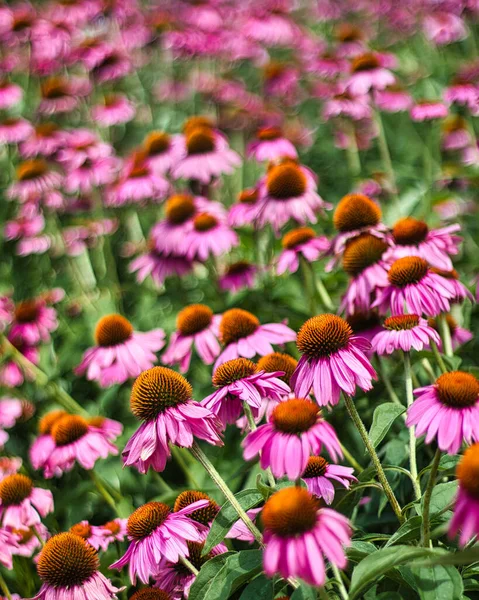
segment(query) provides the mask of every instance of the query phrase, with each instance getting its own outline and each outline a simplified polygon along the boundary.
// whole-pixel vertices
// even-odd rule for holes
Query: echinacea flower
[[[202,492],[193,490],[185,490],[179,494],[175,501],[173,511],[176,513],[199,501],[207,501],[208,503],[204,506],[188,514],[188,518],[208,528],[209,528],[220,510],[220,506],[206,494]],[[207,536],[208,529],[203,531],[203,535]]]
[[[413,390],[417,397],[408,411],[406,423],[408,427],[416,425],[416,438],[426,434],[426,443],[429,444],[436,437],[440,449],[451,454],[457,453],[463,441],[468,444],[479,441],[479,430],[478,426],[479,410],[479,381],[470,373],[459,371],[443,373],[434,384]]]
[[[147,159],[155,172],[162,174],[169,172],[179,161],[185,157],[186,152],[181,140],[181,137],[177,135],[171,135],[162,131],[153,131],[148,134],[143,143],[143,148],[146,153]]]
[[[269,498],[260,514],[264,527],[264,541],[266,546],[263,556],[263,565],[267,576],[272,577],[278,573],[284,578],[297,577],[314,586],[323,586],[326,578],[325,558],[339,568],[345,568],[347,562],[343,547],[350,545],[351,529],[348,519],[339,513],[329,508],[321,508],[316,498],[303,487],[289,487],[278,491]]]
[[[53,511],[53,497],[50,490],[34,487],[33,481],[28,477],[22,474],[17,473],[6,476],[0,483],[0,519],[4,527],[8,526],[17,529],[26,529],[34,525],[41,523],[41,518],[45,516]]]
[[[447,326],[449,329],[453,349],[457,349],[461,345],[465,344],[474,338],[472,332],[460,326],[454,317],[450,314],[447,314],[442,317],[446,319]],[[430,318],[428,321],[429,326],[431,327],[439,333],[440,331],[439,325],[436,318]],[[442,352],[442,341],[439,337],[438,349]]]
[[[474,302],[474,298],[472,294],[464,284],[459,279],[459,274],[456,269],[446,270],[440,269],[436,267],[431,267],[431,273],[441,277],[443,281],[446,280],[452,291],[453,295],[451,300],[451,304],[461,304],[467,297],[472,302]]]
[[[227,252],[239,244],[239,240],[238,236],[229,226],[216,216],[207,212],[203,212],[196,215],[193,219],[193,227],[187,230],[180,242],[177,249],[179,254],[185,255],[188,260],[194,260],[205,261],[211,256],[218,256]]]
[[[117,599],[117,593],[125,588],[116,588],[99,570],[100,565],[97,551],[83,539],[70,533],[61,533],[54,536],[47,541],[40,554],[37,567],[39,576],[42,581],[42,585],[38,593],[32,600],[56,600],[60,598],[64,600],[79,600],[85,598],[100,600]]]
[[[57,172],[51,170],[47,162],[41,158],[30,159],[20,163],[16,170],[17,181],[11,184],[8,190],[9,197],[16,198],[23,202],[27,200],[31,197],[49,192],[60,186],[63,177]]]
[[[418,102],[410,108],[410,113],[411,119],[416,122],[428,121],[445,118],[448,114],[448,107],[440,101],[426,100]]]
[[[8,475],[14,474],[18,472],[22,465],[22,459],[18,457],[10,457],[4,456],[0,458],[0,480],[4,479]]]
[[[439,346],[440,342],[440,337],[437,332],[428,324],[427,320],[415,314],[405,314],[387,318],[383,323],[384,330],[378,333],[371,342],[372,350],[380,355],[390,354],[399,349],[407,353],[413,349],[420,351],[429,346],[432,342]]]
[[[69,532],[85,540],[97,550],[101,549],[106,550],[108,546],[104,533],[101,527],[92,525],[86,520],[81,521],[70,527]]]
[[[113,569],[122,569],[125,565],[129,565],[129,578],[135,585],[137,577],[144,583],[148,583],[150,577],[155,575],[159,565],[165,560],[176,563],[182,557],[187,557],[189,553],[187,541],[200,542],[204,526],[188,518],[189,515],[199,509],[204,508],[209,503],[205,500],[200,500],[176,512],[172,512],[168,505],[158,502],[149,502],[138,508],[130,515],[127,525],[127,531],[130,544],[125,554],[109,567]]]
[[[121,94],[109,94],[105,96],[103,104],[98,104],[91,109],[92,119],[102,127],[108,127],[131,121],[135,115],[136,110],[134,106],[127,97]]]
[[[192,387],[183,376],[166,367],[155,367],[143,372],[135,381],[131,391],[130,405],[132,412],[143,423],[130,439],[122,453],[124,465],[134,466],[142,473],[146,473],[150,466],[158,472],[162,472],[171,453],[169,443],[183,447],[191,447],[195,436],[215,445],[222,445],[218,430],[219,424],[215,415],[209,410],[192,400]]]
[[[55,309],[47,306],[40,299],[33,299],[18,303],[15,307],[14,319],[9,333],[9,337],[27,345],[36,345],[43,341],[47,343],[50,339],[50,333],[54,331],[58,325]]]
[[[8,530],[15,535],[18,546],[17,545],[13,550],[16,556],[32,557],[43,545],[50,536],[46,527],[43,524],[39,523],[28,528],[19,529],[8,527]]]
[[[335,481],[341,484],[345,489],[349,489],[351,483],[356,482],[357,478],[353,474],[353,468],[340,465],[335,465],[330,463],[320,456],[311,456],[301,477],[304,481],[310,493],[324,500],[326,504],[331,505],[334,499],[335,491],[333,482]]]
[[[80,98],[89,94],[91,90],[91,85],[87,79],[74,78],[70,79],[60,76],[52,76],[45,80],[41,85],[41,101],[38,109],[40,113],[47,114],[65,113],[74,110],[80,104]]]
[[[0,122],[0,144],[16,144],[24,141],[30,134],[33,130],[33,126],[26,120],[22,118],[9,117]]]
[[[313,317],[305,322],[298,333],[297,346],[302,355],[297,367],[291,379],[291,385],[297,397],[306,397],[313,388],[316,400],[321,406],[338,404],[341,390],[348,395],[354,395],[356,391],[356,385],[365,391],[372,389],[372,379],[376,379],[376,373],[365,353],[370,347],[369,342],[364,338],[354,335],[352,330],[347,321],[336,315],[330,314],[324,314]]]
[[[221,364],[232,359],[242,357],[251,359],[258,354],[262,356],[273,352],[272,344],[282,344],[296,340],[296,335],[294,331],[282,323],[261,324],[255,315],[242,309],[235,308],[225,311],[220,322],[220,340],[225,347],[215,363],[215,369]]]
[[[21,87],[12,82],[5,80],[0,80],[0,109],[4,110],[11,107],[20,102],[23,96],[23,91]]]
[[[123,542],[127,534],[127,519],[117,518],[113,520],[108,522],[103,525],[99,526],[98,529],[100,531],[103,538],[105,547],[108,548],[109,544],[116,542]]]
[[[467,32],[465,23],[461,16],[451,11],[444,10],[429,11],[425,16],[423,22],[423,29],[426,36],[430,41],[439,46],[449,44],[467,37]]]
[[[284,373],[280,372],[267,373],[258,369],[257,365],[250,360],[243,358],[236,358],[220,364],[215,370],[212,379],[213,386],[218,388],[214,393],[203,399],[202,404],[216,415],[222,423],[223,429],[228,424],[234,423],[242,414],[244,401],[250,406],[255,418],[261,408],[263,399],[268,398],[279,400],[290,392],[289,386],[278,378]]]
[[[318,222],[316,213],[331,206],[324,202],[317,192],[316,178],[310,170],[289,159],[285,159],[282,163],[271,165],[259,189],[259,199],[257,219],[260,228],[270,223],[276,234],[291,218],[302,225]]]
[[[162,363],[169,366],[179,364],[181,373],[188,371],[194,346],[202,361],[206,364],[211,364],[220,353],[220,346],[218,340],[220,315],[214,315],[212,311],[208,306],[201,304],[193,304],[186,307],[178,313],[176,325],[178,329],[171,336],[168,346],[162,357]]]
[[[9,530],[4,528],[0,528],[0,565],[1,565],[10,570],[13,568],[13,554],[17,554],[18,544],[18,536],[13,533]]]
[[[308,227],[300,227],[290,231],[283,236],[282,243],[283,249],[278,259],[277,266],[277,274],[280,275],[288,271],[292,274],[298,270],[301,257],[308,262],[314,262],[325,252],[329,249],[330,244],[325,236],[317,236],[314,230]]]
[[[0,398],[0,428],[7,429],[15,426],[17,420],[21,418],[23,414],[23,401],[17,398],[14,398],[5,396]]]
[[[112,82],[125,76],[132,70],[133,66],[125,48],[120,48],[104,46],[98,55],[98,60],[95,61],[95,66],[91,69],[91,74],[98,83]]]
[[[229,264],[222,275],[218,279],[218,284],[221,290],[229,290],[232,292],[236,292],[246,288],[253,288],[254,286],[257,272],[257,267],[247,261],[242,260]]]
[[[242,443],[244,449],[243,454],[245,460],[250,460],[260,453],[260,463],[262,470],[270,467],[274,477],[281,477],[285,475],[292,480],[299,478],[306,468],[310,455],[320,453],[323,445],[335,461],[342,455],[338,438],[332,426],[323,419],[319,406],[311,400],[306,398],[289,398],[277,404],[270,415],[268,423],[259,426],[256,430],[249,433]]]
[[[357,121],[371,117],[371,110],[370,99],[367,94],[355,95],[348,92],[343,84],[336,89],[334,96],[326,100],[322,113],[323,119],[327,121],[333,118],[343,116]]]
[[[374,101],[378,109],[384,112],[396,113],[406,111],[410,108],[413,101],[410,94],[398,84],[392,84],[383,89],[374,91]]]
[[[392,72],[385,68],[381,63],[380,57],[373,53],[368,53],[357,56],[353,60],[351,66],[351,74],[347,81],[347,88],[352,94],[357,95],[365,94],[372,90],[381,90],[395,83],[395,78]]]
[[[174,276],[181,277],[189,273],[193,270],[193,262],[184,256],[164,250],[157,250],[155,247],[155,242],[151,240],[148,251],[136,257],[129,265],[128,270],[132,273],[136,273],[136,279],[141,284],[149,275],[157,288],[162,286],[166,278]]]
[[[38,470],[44,466],[51,453],[55,447],[55,441],[51,435],[51,431],[54,423],[62,417],[68,414],[65,410],[54,410],[44,415],[39,421],[38,430],[39,435],[32,444],[29,451],[29,455],[30,461],[34,469]]]
[[[236,227],[253,226],[257,217],[259,204],[258,205],[259,194],[256,188],[242,190],[238,196],[237,201],[230,207],[228,215],[228,222],[231,227]]]
[[[129,379],[137,376],[143,371],[151,367],[157,360],[155,353],[163,347],[165,334],[162,329],[156,329],[149,332],[135,332],[130,322],[120,314],[112,314],[101,318],[96,325],[95,334],[96,345],[85,352],[81,363],[75,370],[76,374],[81,375],[86,372],[87,379],[98,381],[102,387],[108,387],[116,383],[123,383]]]
[[[272,161],[286,157],[296,159],[298,156],[296,149],[292,143],[284,137],[280,128],[271,126],[259,129],[256,135],[256,140],[252,142],[248,145],[247,152],[248,157],[253,157],[259,162]]]
[[[399,258],[410,256],[418,256],[426,260],[431,266],[439,269],[452,270],[452,262],[450,257],[458,254],[461,237],[454,234],[461,229],[459,223],[438,229],[430,229],[426,222],[410,217],[405,217],[396,222],[392,229],[389,241],[391,247],[384,256],[384,260],[391,262]]]
[[[467,448],[456,469],[456,476],[459,483],[458,491],[453,510],[453,516],[450,523],[448,534],[451,540],[460,532],[459,544],[462,548],[473,538],[479,534],[479,489],[478,485],[479,479],[479,443],[476,443]]]
[[[454,297],[454,290],[451,281],[435,273],[424,259],[416,256],[407,256],[396,260],[389,268],[387,276],[388,281],[387,286],[377,289],[377,297],[371,306],[378,307],[381,312],[386,313],[389,309],[394,316],[407,312],[423,316],[433,317],[443,312],[450,312],[450,303]]]

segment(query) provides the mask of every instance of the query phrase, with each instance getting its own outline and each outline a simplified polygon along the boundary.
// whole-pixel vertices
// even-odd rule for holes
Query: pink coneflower
[[[32,159],[21,162],[16,169],[16,173],[17,181],[11,184],[8,190],[9,197],[18,198],[21,202],[25,202],[30,198],[49,192],[59,187],[62,181],[62,176],[57,172],[51,170],[48,164],[45,160],[41,159]]]
[[[172,167],[172,176],[176,179],[192,179],[207,184],[214,178],[218,177],[222,174],[230,174],[241,162],[239,155],[229,147],[227,139],[218,131],[206,126],[196,126],[185,131],[185,138],[186,156]]]
[[[445,45],[457,41],[466,37],[467,33],[465,24],[462,18],[452,12],[437,10],[426,15],[423,22],[424,33],[428,39],[437,45]]]
[[[155,353],[163,347],[165,335],[163,329],[156,329],[149,332],[135,332],[130,322],[120,314],[112,314],[101,318],[96,325],[95,334],[96,345],[85,352],[81,363],[75,370],[76,374],[81,375],[86,372],[87,380],[97,380],[103,388],[118,383],[123,383],[129,379],[137,376],[143,371],[152,367],[157,360]]]
[[[459,224],[454,224],[438,229],[430,229],[426,222],[410,217],[405,217],[396,222],[391,231],[391,235],[388,240],[391,247],[384,256],[384,260],[391,262],[399,258],[410,256],[419,256],[428,262],[431,266],[446,270],[452,270],[452,262],[450,257],[458,254],[462,238],[456,234],[461,228]]]
[[[19,241],[16,247],[16,254],[20,256],[28,256],[32,254],[44,254],[51,247],[52,243],[50,236],[46,235],[36,236],[28,238],[24,238]]]
[[[258,270],[256,266],[246,261],[242,260],[229,264],[226,268],[223,274],[218,279],[218,284],[221,290],[228,290],[232,292],[236,292],[246,288],[250,289],[254,287]]]
[[[467,298],[472,302],[474,302],[474,298],[472,294],[463,283],[459,281],[459,274],[456,269],[447,270],[439,269],[435,267],[431,267],[431,272],[439,276],[444,280],[445,279],[451,288],[453,295],[453,297],[450,302],[460,304]]]
[[[249,144],[247,150],[247,156],[255,159],[259,162],[272,161],[285,157],[296,159],[298,156],[296,149],[292,143],[284,137],[280,127],[270,127],[260,128],[256,135],[256,140]]]
[[[9,108],[19,103],[23,96],[23,92],[22,88],[15,84],[6,80],[0,80],[0,109],[4,110]]]
[[[48,413],[41,418],[38,427],[38,436],[32,444],[29,451],[30,462],[35,470],[43,468],[55,446],[55,442],[51,434],[52,428],[56,421],[68,414],[62,410],[56,410]]]
[[[18,473],[6,476],[0,483],[0,517],[3,527],[8,526],[17,529],[26,529],[34,525],[41,523],[41,518],[45,516],[53,511],[53,497],[50,490],[34,487],[33,482],[29,477]]]
[[[88,129],[82,128],[78,128],[64,133],[64,146],[60,151],[56,157],[66,170],[71,170],[82,166],[87,161],[95,162],[99,159],[112,156],[114,151],[111,145],[102,141],[96,133]]]
[[[412,405],[408,410],[406,423],[408,427],[416,425],[416,438],[426,434],[425,440],[428,445],[436,437],[440,449],[451,454],[456,454],[464,441],[468,444],[479,441],[479,432],[477,425],[479,414],[479,382],[472,374],[460,371],[455,371],[442,374],[432,385],[415,389],[414,393],[418,396]]]
[[[0,383],[7,387],[17,387],[23,384],[25,380],[34,380],[35,377],[32,373],[23,371],[14,360],[7,360],[0,368]],[[9,342],[31,362],[36,366],[39,362],[39,352],[37,347],[26,345],[21,340],[12,338],[9,334],[8,338]]]
[[[384,330],[377,334],[372,341],[372,351],[377,352],[379,355],[390,354],[400,349],[407,353],[414,348],[417,351],[421,351],[426,347],[430,345],[431,341],[438,345],[440,344],[440,337],[436,331],[430,326],[426,320],[415,314],[406,314],[387,318],[384,323]]]
[[[336,117],[346,117],[355,120],[370,118],[372,113],[369,96],[366,94],[358,95],[353,95],[344,89],[344,85],[338,88],[334,96],[326,100],[322,113],[323,119],[327,121]]]
[[[7,429],[15,426],[17,420],[21,418],[23,414],[23,401],[17,398],[5,397],[0,397],[0,428]]]
[[[48,157],[55,153],[65,144],[67,137],[65,133],[55,123],[49,122],[39,124],[35,127],[27,139],[21,143],[19,149],[22,157],[29,158],[39,155]]]
[[[176,512],[172,512],[169,506],[159,502],[150,502],[138,508],[130,515],[127,525],[128,538],[131,542],[125,554],[119,560],[112,564],[109,568],[121,569],[128,564],[130,580],[136,585],[137,575],[143,583],[148,583],[150,576],[154,576],[160,563],[165,560],[176,563],[182,557],[187,557],[189,553],[187,541],[201,542],[201,535],[205,527],[198,523],[191,520],[188,515],[208,505],[208,500],[199,500]]]
[[[203,212],[196,215],[193,219],[193,227],[187,230],[177,249],[179,253],[185,255],[188,260],[198,260],[202,262],[206,261],[211,256],[218,256],[227,252],[239,244],[239,239],[236,233],[226,224],[216,216],[207,212]]]
[[[0,564],[9,570],[13,570],[13,554],[17,554],[18,544],[18,536],[10,531],[0,527]]]
[[[259,426],[256,430],[249,433],[242,443],[244,460],[250,460],[260,453],[260,465],[263,470],[270,467],[275,477],[287,476],[291,481],[299,478],[306,468],[310,455],[320,453],[323,445],[335,461],[342,456],[339,440],[332,426],[323,419],[319,406],[308,398],[288,398],[276,405],[267,423]]]
[[[54,442],[53,449],[42,466],[45,478],[59,477],[64,473],[72,470],[77,461],[83,469],[92,470],[98,458],[106,458],[108,454],[117,455],[119,450],[111,443],[109,436],[99,429],[90,424],[82,416],[66,414],[53,421],[50,435]]]
[[[350,326],[354,335],[364,338],[370,343],[377,333],[382,332],[381,321],[377,311],[369,310],[365,312],[357,311],[346,316],[346,320]],[[372,353],[371,348],[364,351],[369,358]]]
[[[259,227],[264,227],[268,222],[277,233],[291,218],[303,225],[307,223],[317,223],[316,213],[330,207],[318,194],[315,177],[311,171],[291,160],[287,159],[280,164],[270,166],[267,174],[260,186],[260,195],[257,219]]]
[[[0,144],[16,144],[24,141],[30,134],[33,130],[33,127],[30,122],[20,117],[10,117],[0,122]]]
[[[133,593],[129,600],[176,600],[177,596],[170,595],[168,592],[155,586],[156,587],[144,587],[140,589]],[[192,575],[190,570],[189,572],[191,576]]]
[[[412,120],[418,122],[426,121],[445,118],[448,114],[448,109],[446,105],[439,101],[431,101],[425,100],[416,103],[410,110],[410,115]]]
[[[4,232],[5,240],[11,240],[34,236],[42,232],[45,226],[45,220],[43,214],[38,211],[38,207],[33,204],[27,204],[20,207],[15,220],[5,222]]]
[[[374,101],[379,110],[392,113],[401,112],[409,110],[412,104],[412,98],[409,93],[400,86],[396,84],[393,84],[381,90],[375,90],[374,95]]]
[[[14,317],[14,311],[15,307],[14,303],[9,296],[0,296],[0,329],[1,331],[5,330],[5,327],[11,323]]]
[[[70,527],[69,532],[85,540],[98,551],[99,549],[106,550],[108,546],[108,543],[104,537],[102,528],[97,526],[91,525],[86,519]]]
[[[113,441],[122,434],[123,430],[123,426],[120,422],[112,420],[102,416],[96,416],[88,419],[89,425],[94,427],[107,437],[109,439]]]
[[[178,313],[176,324],[177,330],[171,335],[168,347],[162,357],[162,362],[167,365],[179,364],[180,370],[183,374],[188,371],[194,346],[202,361],[206,364],[212,364],[220,352],[220,346],[218,340],[220,315],[214,315],[212,311],[208,306],[201,304],[193,304],[186,307]]]
[[[215,445],[222,445],[218,432],[218,421],[211,411],[192,400],[192,387],[184,377],[167,367],[156,367],[142,372],[133,385],[130,402],[132,412],[143,423],[129,440],[122,454],[124,465],[134,466],[142,473],[146,473],[150,467],[159,472],[163,471],[170,454],[169,443],[183,447],[191,447],[195,436]]]
[[[186,156],[186,151],[181,136],[177,135],[171,135],[162,131],[152,131],[145,139],[143,143],[143,148],[146,153],[149,162],[155,172],[163,174],[169,171],[181,160]]]
[[[154,241],[151,241],[149,250],[145,253],[140,255],[131,262],[128,268],[131,273],[136,272],[137,281],[142,283],[149,275],[157,287],[161,287],[166,278],[173,276],[181,277],[189,273],[193,270],[193,262],[182,255],[165,251],[156,250]]]
[[[381,312],[386,313],[389,309],[394,316],[407,312],[418,315],[435,316],[442,312],[449,312],[451,302],[455,296],[454,287],[451,280],[437,274],[429,266],[425,259],[415,256],[408,256],[397,259],[390,267],[388,273],[388,286],[377,290],[377,298],[371,307],[378,307]]]
[[[348,519],[339,513],[329,508],[321,508],[317,499],[304,488],[296,487],[288,487],[273,494],[266,503],[261,514],[264,530],[263,538],[266,545],[263,556],[263,564],[266,575],[270,578],[279,573],[283,578],[298,577],[307,583],[316,586],[324,586],[326,575],[325,558],[331,563],[340,568],[345,568],[347,562],[343,547],[350,545],[351,531]]]
[[[301,257],[308,262],[317,261],[320,256],[329,249],[330,243],[325,236],[317,236],[313,229],[306,227],[302,227],[294,229],[283,236],[282,243],[283,250],[278,258],[277,267],[277,274],[280,275],[287,271],[293,273],[298,270]]]
[[[459,325],[454,317],[450,314],[446,314],[445,317],[447,325],[449,329],[453,349],[456,349],[474,338],[472,332],[460,326]],[[439,325],[436,318],[432,318],[428,320],[428,325],[439,333]],[[442,341],[439,337],[438,347],[442,352]]]
[[[256,417],[262,406],[262,400],[267,399],[279,400],[290,392],[290,387],[279,378],[284,372],[277,372],[267,373],[259,369],[257,365],[250,360],[243,358],[236,358],[219,365],[214,372],[212,379],[213,386],[218,388],[214,393],[203,399],[202,404],[216,415],[222,423],[223,428],[235,422],[243,412],[243,403],[246,402],[251,408],[254,417]]]
[[[230,207],[228,215],[228,222],[231,227],[241,227],[254,225],[258,212],[259,202],[258,204],[259,194],[256,188],[244,189],[239,195],[236,203]]]
[[[215,369],[221,364],[232,359],[242,357],[251,359],[257,354],[263,356],[273,352],[272,344],[282,344],[296,340],[296,335],[294,331],[282,323],[273,323],[261,325],[256,316],[249,312],[238,308],[233,308],[225,312],[220,323],[220,339],[225,347],[215,364]]]
[[[117,588],[99,571],[100,565],[97,551],[83,539],[71,533],[67,532],[55,535],[47,541],[40,554],[37,568],[42,584],[39,593],[31,600],[55,600],[61,597],[64,600],[77,600],[81,598],[89,598],[99,600],[117,599],[117,593],[125,588]]]
[[[373,53],[367,53],[358,56],[353,59],[351,66],[351,74],[347,81],[347,89],[355,96],[363,94],[367,94],[370,90],[382,90],[395,83],[395,77],[391,72],[381,64],[381,57]]]
[[[206,528],[201,530],[202,535],[202,539],[206,539],[210,526],[220,510],[220,506],[205,493],[194,490],[185,490],[178,495],[175,501],[173,511],[176,513],[193,504],[201,500],[205,500],[209,503],[202,508],[196,510],[188,515],[188,518],[197,523],[204,526]]]
[[[456,475],[459,485],[448,533],[450,539],[453,539],[460,531],[459,545],[464,546],[473,538],[479,534],[479,491],[478,487],[479,475],[479,444],[475,443],[466,450],[456,469]]]
[[[80,98],[88,95],[91,90],[91,85],[88,80],[76,78],[69,79],[59,76],[53,76],[44,81],[41,85],[41,101],[38,109],[40,113],[47,114],[67,113],[77,108],[80,102]]]
[[[297,397],[306,397],[313,388],[316,401],[322,406],[330,404],[338,404],[341,390],[348,395],[355,395],[357,385],[364,391],[372,390],[372,379],[376,379],[376,373],[365,354],[371,345],[366,339],[355,335],[347,322],[340,317],[332,314],[324,314],[313,317],[305,322],[298,333],[297,346],[302,355],[297,367],[291,379],[291,385]]]
[[[441,147],[447,151],[454,151],[468,148],[473,142],[472,137],[468,129],[467,121],[461,115],[452,115],[442,124],[442,132]]]
[[[353,468],[331,464],[320,456],[311,456],[301,477],[304,481],[310,493],[322,499],[329,505],[333,503],[335,492],[333,481],[340,483],[344,488],[349,489],[352,482],[357,482],[357,478],[353,474]]]
[[[50,333],[54,331],[58,327],[58,323],[55,309],[45,305],[47,304],[39,299],[33,299],[21,302],[15,306],[15,312],[9,335],[13,339],[26,345],[37,345],[42,341],[47,343],[50,339]]]
[[[117,518],[98,527],[99,531],[100,529],[104,540],[105,547],[108,548],[109,544],[116,542],[123,542],[127,534],[127,519]]]
[[[22,459],[18,457],[8,457],[4,456],[0,458],[0,480],[4,479],[7,476],[18,472],[22,466]]]
[[[72,26],[81,27],[85,25],[88,21],[93,22],[95,17],[99,16],[102,11],[102,4],[101,0],[83,0],[80,2],[73,0],[61,0],[51,4],[47,13],[49,17],[64,21]]]
[[[131,72],[133,65],[125,51],[112,48],[104,48],[105,55],[97,62],[91,72],[95,80],[99,83],[104,83],[113,81],[122,78]]]
[[[299,100],[299,87],[301,76],[299,69],[294,65],[272,60],[263,68],[264,88],[264,94],[266,98],[271,98],[276,97],[282,101],[285,105],[295,105]]]
[[[103,127],[108,127],[128,122],[134,118],[136,111],[135,107],[131,101],[125,96],[121,94],[109,94],[104,97],[104,102],[93,107],[91,110],[92,119]]]
[[[470,110],[473,115],[477,115],[479,100],[479,88],[471,77],[459,75],[454,78],[450,86],[446,87],[443,95],[444,99],[447,104],[455,104],[461,106],[465,106]]]
[[[242,26],[242,32],[245,36],[262,43],[266,46],[294,46],[295,42],[295,38],[300,32],[297,25],[285,14],[278,12],[270,12],[266,9],[261,10],[261,5],[259,5],[260,9],[258,15],[251,15]]]
[[[45,541],[50,537],[47,529],[43,524],[39,523],[26,529],[17,529],[9,527],[7,529],[13,533],[17,539],[18,546],[13,549],[15,555],[27,557],[31,557],[41,549]]]

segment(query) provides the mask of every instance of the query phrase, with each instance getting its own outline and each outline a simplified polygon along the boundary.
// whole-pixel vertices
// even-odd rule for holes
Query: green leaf
[[[229,556],[235,555],[233,552],[228,552],[214,557],[205,563],[203,565],[191,587],[189,595],[189,600],[203,600],[207,598],[208,592],[214,580],[214,578],[224,566]]]
[[[435,486],[431,496],[430,507],[430,513],[431,517],[445,510],[450,505],[451,505],[456,495],[458,484],[457,480],[445,483],[439,484]],[[421,501],[420,513],[422,513],[423,507],[423,502]]]
[[[434,564],[441,565],[467,565],[479,561],[479,547],[475,547],[466,550],[453,553],[444,554],[437,556],[433,557],[427,561],[427,564],[434,565]]]
[[[222,506],[221,509],[214,520],[204,546],[203,555],[207,554],[213,547],[222,542],[234,523],[239,519],[238,515],[235,509],[234,509],[227,500]],[[247,489],[239,492],[235,496],[242,508],[246,511],[256,506],[263,501],[263,496],[257,489]]]
[[[377,447],[387,434],[390,428],[397,417],[405,412],[406,408],[402,407],[395,403],[388,402],[380,405],[375,409],[372,423],[369,434],[374,447]]]
[[[377,547],[373,544],[369,542],[353,540],[351,544],[346,550],[346,552],[348,559],[354,562],[360,562],[364,558],[372,553],[377,551]]]
[[[265,575],[260,575],[247,585],[247,586],[242,593],[239,600],[273,600],[275,592],[274,589],[274,584],[272,579],[268,579]]]
[[[452,566],[434,565],[436,566],[426,566],[414,567],[411,569],[416,582],[416,588],[421,600],[462,600],[464,588],[461,576],[457,570]]]
[[[243,585],[252,579],[262,571],[262,550],[244,550],[228,556],[224,565],[217,573],[211,581],[211,584],[205,595],[198,596],[195,600],[226,600],[237,590]]]
[[[357,565],[353,572],[350,591],[350,600],[361,597],[363,592],[371,585],[377,582],[379,578],[395,567],[420,559],[434,556],[442,551],[434,549],[398,545],[378,550],[368,556]]]
[[[317,589],[310,586],[304,585],[306,584],[301,584],[299,588],[294,591],[289,600],[317,600],[318,594]]]
[[[394,544],[399,544],[411,541],[417,539],[419,535],[421,528],[422,521],[422,517],[417,515],[412,517],[407,521],[401,525],[398,529],[389,539],[385,546],[386,547],[392,546]]]

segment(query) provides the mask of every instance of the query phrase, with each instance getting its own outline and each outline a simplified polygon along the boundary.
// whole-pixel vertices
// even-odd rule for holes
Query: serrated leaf
[[[373,421],[369,433],[373,446],[377,447],[387,434],[389,430],[396,418],[405,412],[406,408],[402,407],[395,403],[390,402],[382,404],[375,409],[373,417]]]
[[[464,591],[462,578],[458,571],[452,566],[434,565],[436,566],[426,566],[414,567],[411,569],[416,582],[416,589],[421,600],[462,600]]]
[[[242,593],[239,600],[273,600],[275,593],[273,580],[268,578],[264,575],[260,575],[247,585],[247,586]]]
[[[232,552],[228,552],[223,554],[215,556],[205,563],[203,565],[200,571],[190,589],[189,596],[189,600],[205,600],[209,590],[215,577],[225,564],[228,557],[235,554]]]

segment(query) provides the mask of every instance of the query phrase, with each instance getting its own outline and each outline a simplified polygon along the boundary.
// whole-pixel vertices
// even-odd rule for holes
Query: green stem
[[[376,109],[375,113],[376,121],[378,128],[378,141],[379,149],[385,170],[388,175],[391,184],[393,188],[393,196],[396,202],[398,209],[399,207],[399,201],[397,193],[397,187],[395,175],[392,162],[386,137],[383,123],[380,111]]]
[[[355,179],[360,176],[361,172],[361,165],[354,124],[351,122],[346,123],[348,131],[347,132],[350,142],[347,147],[346,150],[348,165],[352,178]]]
[[[321,302],[326,310],[333,312],[334,306],[330,296],[322,280],[314,276],[314,271],[311,265],[311,269],[313,274],[313,282],[315,283],[316,289],[319,295]]]
[[[441,371],[444,373],[448,372],[448,369],[439,351],[436,343],[432,340],[431,341],[431,347],[437,363]]]
[[[263,545],[261,533],[241,506],[226,483],[195,440],[190,450],[192,454],[202,465],[208,473],[214,482],[221,491],[225,497],[236,511],[239,516],[260,546]]]
[[[110,507],[117,513],[119,517],[123,516],[118,512],[118,506],[114,499],[107,490],[100,478],[93,470],[89,472],[90,476],[97,490]]]
[[[347,410],[360,434],[371,458],[379,480],[393,510],[400,523],[404,522],[405,518],[402,513],[401,508],[387,479],[379,458],[375,450],[368,433],[352,399],[349,395],[343,394]]]
[[[349,599],[349,595],[343,582],[340,571],[339,570],[337,566],[331,563],[331,567],[335,578],[338,584],[339,592],[343,600],[347,600]]]
[[[314,282],[312,270],[310,263],[300,254],[300,262],[303,282],[304,288],[308,302],[309,310],[312,315],[317,314],[316,297],[314,286]]]
[[[381,379],[392,402],[401,406],[403,406],[403,404],[397,395],[393,387],[389,377],[386,372],[384,365],[378,354],[377,357],[377,364]]]
[[[185,557],[180,557],[180,562],[182,562],[184,566],[185,566],[196,576],[197,576],[199,572],[193,564]]]
[[[439,463],[442,455],[441,451],[437,449],[433,460],[427,485],[424,495],[423,504],[422,517],[423,517],[421,542],[424,547],[430,547],[430,503],[438,471]]]
[[[414,493],[416,500],[421,499],[421,490],[418,478],[416,455],[416,442],[415,427],[412,425],[409,429],[409,446],[411,479],[413,483]],[[407,405],[408,409],[412,405],[414,400],[410,354],[409,352],[404,352],[404,359],[405,381]]]
[[[344,456],[346,459],[348,461],[358,474],[361,473],[364,469],[356,460],[346,447],[340,442],[340,446]]]
[[[447,322],[446,314],[440,314],[438,317],[442,341],[443,349],[445,356],[450,357],[454,356],[452,345],[451,334],[449,326]]]
[[[245,400],[243,403],[243,407],[248,423],[250,431],[255,431],[257,428],[252,412],[251,408]],[[268,467],[266,471],[267,476],[269,485],[273,488],[277,485],[274,477],[270,468]]]
[[[0,573],[0,588],[7,599],[8,600],[12,600],[12,597],[8,587],[2,575]]]

